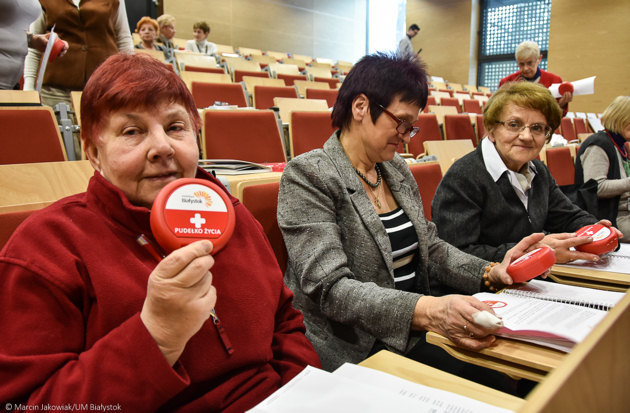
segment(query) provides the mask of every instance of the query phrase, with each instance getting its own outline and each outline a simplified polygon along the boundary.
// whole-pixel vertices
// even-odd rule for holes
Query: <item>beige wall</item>
[[[164,12],[176,17],[177,38],[192,39],[192,26],[196,21],[205,20],[211,27],[210,41],[221,44],[300,54],[337,60],[355,61],[365,53],[365,4],[364,0],[187,0],[164,0]]]
[[[412,40],[415,50],[422,48],[421,57],[427,65],[428,70],[431,75],[440,76],[449,81],[457,83],[468,83],[470,40],[471,0],[407,0],[407,28],[411,23],[416,23],[421,27],[421,31]]]
[[[603,0],[595,2],[590,0],[553,0],[551,11],[550,42],[548,60],[548,66],[550,71],[559,75],[565,80],[576,80],[596,75],[595,95],[575,96],[569,110],[585,112],[602,112],[609,103],[618,95],[630,95],[630,31],[628,25],[630,14],[630,0]]]

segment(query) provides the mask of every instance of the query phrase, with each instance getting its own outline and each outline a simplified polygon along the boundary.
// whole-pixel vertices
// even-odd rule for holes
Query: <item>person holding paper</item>
[[[416,24],[411,24],[408,29],[407,32],[400,41],[397,50],[397,54],[402,57],[405,56],[415,56],[418,54],[414,50],[413,45],[411,39],[417,35],[420,31],[420,27]],[[422,49],[418,51],[419,54]]]
[[[518,45],[515,54],[516,61],[519,67],[519,71],[505,77],[500,80],[499,87],[508,82],[523,81],[539,83],[548,88],[553,84],[558,84],[563,82],[561,77],[550,72],[545,71],[539,68],[542,57],[539,47],[534,41],[525,41]],[[573,94],[567,91],[558,99],[558,103],[563,111],[563,117],[568,111],[568,103],[572,100]]]
[[[575,184],[580,185],[591,180],[597,181],[597,211],[593,211],[597,217],[607,219],[614,223],[624,235],[621,241],[630,243],[630,163],[627,143],[630,139],[630,96],[619,96],[604,111],[602,117],[602,123],[605,129],[592,135],[582,143],[576,157],[575,174]]]
[[[434,331],[446,336],[459,345],[476,350],[492,345],[494,328],[480,326],[473,321],[476,314],[491,308],[469,296],[444,293],[474,294],[484,287],[483,275],[496,284],[510,284],[511,280],[505,269],[508,263],[541,240],[542,233],[525,239],[508,253],[501,264],[491,267],[487,261],[462,252],[438,238],[435,226],[425,218],[417,185],[406,163],[396,152],[398,145],[411,139],[418,131],[413,125],[427,100],[428,90],[426,72],[416,57],[377,53],[363,57],[351,70],[342,85],[332,112],[333,123],[338,129],[321,148],[293,158],[284,169],[279,191],[277,216],[288,253],[288,262],[285,280],[294,293],[296,305],[304,314],[308,337],[313,343],[326,370],[333,370],[346,361],[356,363],[382,348],[416,357],[421,361],[435,365],[435,360],[424,358],[426,347],[435,347],[424,342],[425,331]]]
[[[99,403],[113,411],[134,412],[178,411],[239,412],[249,410],[299,373],[307,365],[320,366],[319,358],[304,334],[303,316],[292,306],[292,296],[260,224],[213,176],[198,167],[198,133],[202,124],[192,96],[183,81],[162,62],[140,53],[136,55],[118,54],[108,58],[93,74],[82,93],[82,137],[86,153],[95,171],[86,192],[71,196],[31,215],[14,233],[0,253],[0,328],[4,339],[0,340],[0,404],[22,405],[25,411],[44,405],[85,405]],[[198,241],[166,254],[156,242],[149,221],[154,200],[161,189],[178,178],[197,178],[212,182],[228,194],[233,205],[236,224],[231,240],[215,255],[210,240]]]
[[[592,241],[587,237],[577,237],[572,233],[584,226],[598,222],[597,218],[573,204],[559,188],[546,166],[536,158],[561,120],[561,110],[549,90],[540,84],[527,82],[509,82],[496,91],[484,108],[483,119],[487,134],[474,151],[456,161],[447,172],[438,187],[432,203],[432,215],[440,237],[466,252],[487,260],[498,261],[522,238],[529,234],[543,231],[547,234],[542,242],[555,250],[556,262],[563,263],[579,259],[592,261],[599,259],[597,255],[576,251],[570,248]],[[611,226],[611,221],[601,220],[602,225]]]

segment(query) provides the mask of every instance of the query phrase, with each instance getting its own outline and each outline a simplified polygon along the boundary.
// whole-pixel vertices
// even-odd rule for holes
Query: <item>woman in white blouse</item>
[[[198,22],[193,25],[193,40],[187,40],[185,48],[186,50],[207,55],[215,55],[217,51],[217,47],[216,44],[207,41],[207,38],[210,32],[210,28],[207,23],[202,21],[203,22]]]

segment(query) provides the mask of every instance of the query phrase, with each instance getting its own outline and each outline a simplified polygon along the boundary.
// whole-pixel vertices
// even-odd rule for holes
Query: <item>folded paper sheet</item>
[[[587,78],[571,82],[569,82],[573,85],[574,89],[573,95],[585,95],[594,94],[594,83],[596,76],[592,76]],[[560,92],[559,94],[558,89],[561,83],[553,84],[548,88],[554,97],[559,98],[561,97]]]

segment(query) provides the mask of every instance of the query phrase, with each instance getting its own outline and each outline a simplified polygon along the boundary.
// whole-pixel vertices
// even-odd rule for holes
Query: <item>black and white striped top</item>
[[[397,290],[412,291],[415,283],[415,270],[417,267],[417,258],[418,238],[412,223],[403,210],[399,207],[393,211],[379,215],[389,237],[392,250],[395,286]]]

